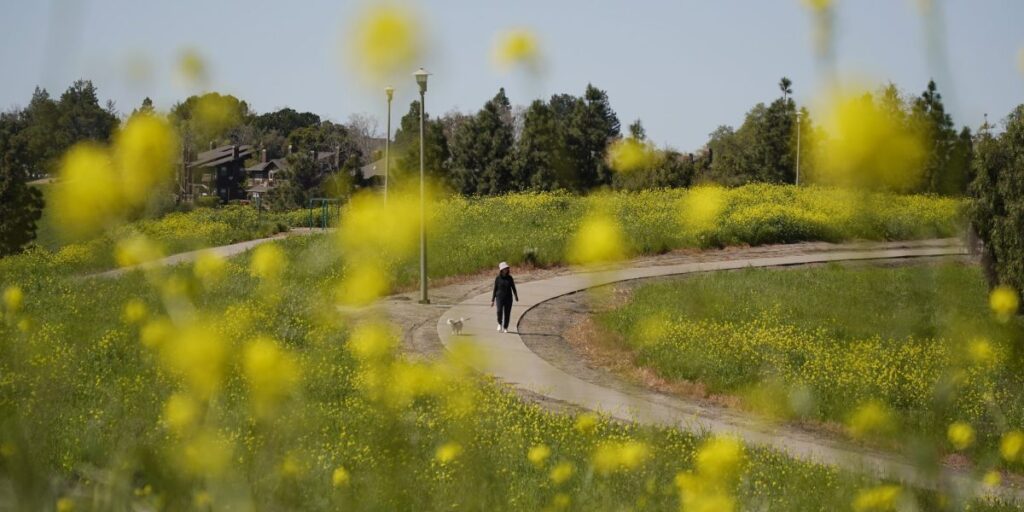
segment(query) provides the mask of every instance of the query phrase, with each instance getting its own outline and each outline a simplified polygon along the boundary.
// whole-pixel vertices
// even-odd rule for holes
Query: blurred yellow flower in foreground
[[[550,480],[556,485],[560,485],[570,479],[574,475],[575,470],[572,464],[568,462],[561,462],[554,466],[549,474]]]
[[[1012,431],[1003,435],[1000,444],[1000,454],[1007,462],[1013,462],[1021,459],[1021,456],[1024,455],[1024,432],[1018,431]]]
[[[349,269],[337,290],[337,299],[340,304],[347,306],[360,307],[369,305],[387,293],[390,288],[391,275],[375,263],[361,263]]]
[[[115,248],[115,259],[119,267],[130,267],[142,264],[162,258],[163,256],[161,249],[153,242],[143,235],[136,235],[119,241]]]
[[[202,476],[218,476],[224,473],[231,463],[232,447],[228,441],[212,430],[203,430],[186,441],[183,449],[178,452],[183,469],[195,475]]]
[[[682,201],[680,212],[680,222],[685,229],[692,232],[699,233],[714,230],[727,206],[727,193],[723,188],[716,186],[698,186],[689,190]]]
[[[1019,307],[1019,298],[1016,291],[1011,287],[1005,285],[1001,285],[992,290],[989,303],[992,310],[1001,322],[1006,322],[1016,313]]]
[[[147,314],[147,309],[145,304],[140,299],[134,298],[125,303],[122,310],[122,320],[128,324],[137,324],[144,320]]]
[[[400,74],[405,75],[412,72],[412,68],[424,53],[425,41],[417,16],[411,9],[394,5],[372,5],[356,16],[353,24],[346,30],[347,38],[344,44],[358,74],[368,82],[379,83]]]
[[[626,137],[615,141],[608,147],[607,164],[614,170],[625,173],[643,169],[647,169],[657,166],[659,162],[659,153],[651,144],[632,137]]]
[[[119,183],[124,201],[131,206],[141,206],[148,202],[155,187],[164,182],[173,174],[175,161],[178,157],[178,142],[176,134],[168,121],[160,115],[136,115],[131,117],[120,131],[114,135],[113,152],[115,166],[119,171],[120,176]]]
[[[300,366],[295,357],[282,349],[275,340],[265,337],[260,337],[250,342],[244,350],[243,363],[243,372],[250,389],[256,411],[260,414],[268,413],[278,401],[292,393],[299,382],[300,372]]]
[[[338,466],[332,473],[332,485],[335,487],[346,487],[349,485],[351,477],[349,472],[343,467]]]
[[[55,506],[56,512],[73,512],[74,508],[74,501],[69,498],[64,497],[57,500]]]
[[[201,55],[194,49],[190,48],[186,48],[179,53],[177,63],[177,72],[178,78],[182,81],[184,86],[190,87],[199,85],[206,81],[207,77],[207,67]]]
[[[545,445],[537,445],[530,448],[527,455],[528,460],[535,466],[539,468],[543,466],[552,453],[549,447]]]
[[[110,150],[92,142],[77,143],[63,157],[59,170],[61,185],[55,188],[52,204],[59,225],[66,235],[77,237],[92,235],[102,229],[116,224],[148,203],[159,186],[170,178],[177,155],[178,141],[173,129],[165,117],[146,114],[132,116],[115,135]]]
[[[357,326],[352,332],[348,340],[348,348],[356,357],[365,362],[380,361],[391,357],[396,347],[396,339],[385,326],[375,323],[365,323]]]
[[[599,445],[593,454],[592,461],[595,471],[604,475],[619,471],[630,471],[639,468],[647,459],[650,453],[649,449],[645,444],[635,441],[626,441],[624,442],[606,442]]]
[[[50,204],[59,225],[66,234],[77,237],[90,235],[107,226],[120,211],[121,202],[120,185],[109,154],[103,146],[89,142],[74,145],[64,156],[60,165],[60,184],[53,190],[53,199]]]
[[[183,329],[180,333],[161,345],[161,355],[168,368],[183,378],[198,398],[208,399],[219,387],[223,378],[224,365],[227,359],[227,344],[206,325],[196,324]]]
[[[585,265],[595,265],[619,261],[626,257],[625,238],[619,223],[612,216],[602,213],[596,213],[584,218],[579,228],[570,242],[567,252],[567,258],[571,263]]]
[[[462,452],[462,447],[457,443],[449,442],[438,447],[435,453],[435,457],[437,461],[443,464],[447,464],[455,460]]]
[[[412,254],[418,246],[419,234],[419,198],[400,191],[392,194],[390,199],[386,204],[380,194],[373,193],[359,193],[351,199],[344,212],[337,233],[337,239],[348,258],[353,255],[371,260],[375,262],[383,257],[394,259]]]
[[[829,8],[831,5],[833,0],[802,0],[802,3],[808,8],[817,11],[823,10]]]
[[[519,28],[500,32],[496,38],[493,50],[493,59],[495,66],[504,71],[520,65],[536,71],[540,56],[538,39],[534,33],[527,29]]]
[[[588,412],[579,415],[574,423],[574,427],[576,431],[582,434],[591,434],[596,431],[598,424],[598,418],[596,414]]]
[[[148,348],[156,348],[164,343],[173,334],[174,328],[168,319],[164,318],[157,318],[146,323],[140,330],[140,342]]]
[[[859,491],[851,506],[855,512],[874,512],[895,511],[903,489],[897,485],[883,485]]]
[[[256,248],[253,254],[250,264],[250,274],[265,280],[274,280],[280,277],[287,265],[287,261],[284,252],[278,245],[271,243],[264,243]]]
[[[964,422],[955,422],[948,427],[947,434],[948,439],[955,449],[959,450],[963,450],[969,447],[974,443],[975,437],[975,432],[972,426]]]
[[[861,439],[866,437],[885,434],[891,432],[894,426],[891,412],[884,404],[874,401],[870,401],[858,407],[850,417],[847,423],[847,427],[850,433],[854,438]]]
[[[967,349],[967,353],[971,361],[976,364],[983,364],[992,363],[996,358],[996,353],[994,348],[989,340],[984,338],[973,338],[968,342]]]
[[[998,487],[1002,481],[1002,477],[999,471],[992,470],[985,473],[982,479],[983,484],[987,487],[992,488]]]
[[[735,499],[732,495],[733,489],[739,481],[745,459],[744,449],[740,441],[731,437],[714,437],[707,440],[699,447],[695,460],[695,471],[676,474],[675,483],[681,495],[684,511],[732,512],[736,507]]]
[[[705,442],[701,447],[696,457],[696,468],[699,474],[712,479],[724,481],[733,479],[739,474],[744,458],[744,449],[739,440],[731,437],[715,437]]]
[[[214,251],[210,250],[203,250],[197,257],[194,263],[193,272],[197,279],[206,284],[212,284],[218,282],[223,276],[224,270],[226,266],[226,260],[220,255]]]
[[[24,294],[21,288],[17,286],[9,286],[4,289],[3,300],[5,310],[9,312],[15,312],[19,310],[23,304]]]
[[[164,410],[163,418],[167,425],[177,432],[181,433],[192,427],[198,419],[201,413],[201,405],[189,395],[182,393],[175,393],[170,396],[164,406]]]
[[[926,156],[925,145],[920,133],[903,124],[862,92],[836,92],[826,101],[822,118],[822,125],[828,135],[821,140],[823,157],[817,163],[817,180],[827,184],[884,190],[909,191],[920,183]]]

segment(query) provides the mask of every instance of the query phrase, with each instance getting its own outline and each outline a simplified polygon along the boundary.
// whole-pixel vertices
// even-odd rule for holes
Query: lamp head
[[[413,74],[420,89],[420,93],[425,93],[427,89],[427,79],[430,74],[421,68]]]
[[[385,88],[386,97],[389,102],[393,99],[394,88],[390,86],[389,86]]]

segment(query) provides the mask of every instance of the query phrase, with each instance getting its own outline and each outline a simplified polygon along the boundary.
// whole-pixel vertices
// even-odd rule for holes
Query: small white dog
[[[453,335],[461,335],[466,318],[460,318],[457,320],[449,318],[447,319],[447,323],[449,326]]]

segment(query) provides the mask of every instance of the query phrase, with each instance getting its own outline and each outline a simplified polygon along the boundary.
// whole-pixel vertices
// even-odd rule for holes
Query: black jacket
[[[518,296],[514,281],[511,275],[503,275],[499,274],[496,278],[492,295],[492,301],[499,300],[503,302],[509,302],[514,296],[516,301],[518,301]]]

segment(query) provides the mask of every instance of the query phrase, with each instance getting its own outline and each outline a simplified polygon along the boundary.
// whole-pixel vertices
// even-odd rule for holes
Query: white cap
[[[509,266],[506,261],[505,263],[504,261],[499,263],[499,271],[504,269],[509,268]]]

